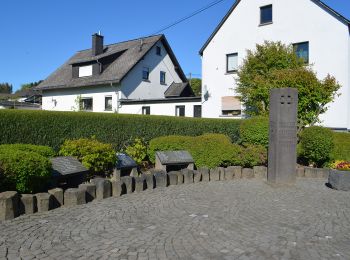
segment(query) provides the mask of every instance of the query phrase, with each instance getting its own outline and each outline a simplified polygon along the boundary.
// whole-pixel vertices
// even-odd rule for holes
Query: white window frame
[[[79,69],[79,78],[84,77],[89,77],[93,75],[93,66],[91,65],[87,65],[85,66],[80,66]]]

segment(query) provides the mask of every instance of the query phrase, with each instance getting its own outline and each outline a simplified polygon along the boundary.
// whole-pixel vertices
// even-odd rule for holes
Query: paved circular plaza
[[[120,198],[112,198],[69,209],[62,208],[42,214],[35,214],[0,223],[0,259],[169,259],[350,259],[350,193],[335,191],[327,188],[323,180],[300,180],[294,188],[273,188],[259,180],[240,180],[230,182],[215,182],[175,186],[136,194],[126,195]]]

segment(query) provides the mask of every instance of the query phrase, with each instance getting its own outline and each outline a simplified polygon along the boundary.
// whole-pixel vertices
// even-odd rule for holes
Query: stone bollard
[[[330,174],[330,169],[323,168],[321,169],[317,169],[317,178],[326,179],[328,179]]]
[[[6,192],[0,193],[0,221],[5,220],[9,220],[13,219],[18,216],[19,212],[19,196],[17,192],[13,191],[8,191]]]
[[[52,195],[51,204],[50,208],[52,209],[62,207],[64,203],[63,198],[64,200],[63,189],[59,188],[55,188],[48,191],[48,193]]]
[[[224,168],[218,167],[217,168],[211,169],[210,172],[210,181],[220,181],[221,177],[223,180],[224,175],[224,171],[222,169]],[[220,176],[222,173],[222,177]]]
[[[51,194],[47,193],[37,193],[35,195],[37,202],[37,210],[40,214],[40,212],[45,212],[50,210],[51,200]]]
[[[267,180],[267,167],[263,166],[256,166],[253,168],[254,176],[254,177],[259,179],[266,180]]]
[[[305,176],[305,171],[304,167],[299,167],[296,169],[297,175],[297,177],[302,178],[306,177]]]
[[[97,200],[101,200],[106,198],[111,197],[111,184],[109,180],[102,178],[96,178],[90,181],[96,185],[96,198]]]
[[[202,182],[209,182],[210,180],[210,172],[208,168],[204,167],[200,168],[199,169],[200,173],[201,171],[202,178]]]
[[[182,172],[184,176],[184,184],[193,184],[194,180],[194,174],[193,170],[185,169],[183,169]]]
[[[230,167],[234,172],[234,179],[241,179],[242,177],[242,167],[240,166],[232,166]]]
[[[317,178],[318,175],[317,170],[316,168],[306,167],[305,168],[305,177],[308,178]]]
[[[202,181],[202,173],[199,171],[195,170],[194,173],[194,183],[198,183]]]
[[[151,190],[155,188],[155,182],[154,175],[150,173],[149,173],[145,174],[145,176],[147,185],[147,189],[151,189]]]
[[[156,182],[156,188],[166,188],[167,186],[167,175],[163,172],[158,172],[154,174],[154,175]]]
[[[224,173],[224,179],[227,180],[233,180],[235,176],[235,168],[232,166],[225,168]]]
[[[95,198],[96,200],[96,185],[92,183],[87,183],[85,184],[81,184],[79,185],[79,189],[84,190],[85,194],[85,197],[86,203],[93,201]]]
[[[170,172],[166,175],[168,175],[168,182],[169,186],[176,185],[178,184],[178,172],[174,171]]]
[[[242,171],[242,178],[250,179],[254,178],[254,173],[253,169],[249,168],[243,168]]]
[[[177,185],[181,185],[184,184],[184,177],[183,172],[179,171],[177,171],[177,175],[178,179],[177,181]]]
[[[22,194],[20,198],[20,214],[32,214],[36,212],[36,197],[32,194]]]
[[[122,194],[131,194],[133,191],[133,177],[129,176],[123,176],[125,177],[121,177],[122,190]]]
[[[120,197],[122,194],[122,184],[120,180],[111,180],[112,192],[112,196],[115,197]]]
[[[70,207],[80,205],[82,205],[86,203],[85,196],[85,190],[77,188],[70,188],[72,189],[67,189],[64,194],[64,206],[66,207]]]
[[[145,190],[146,186],[145,180],[145,176],[143,175],[133,178],[135,179],[135,192],[139,193]]]

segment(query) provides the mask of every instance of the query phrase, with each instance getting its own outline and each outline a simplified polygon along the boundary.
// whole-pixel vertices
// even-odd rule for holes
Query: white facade
[[[201,105],[201,101],[195,102],[190,101],[186,102],[176,102],[152,103],[132,105],[123,105],[121,100],[137,100],[164,99],[164,93],[173,82],[180,83],[182,80],[176,71],[174,63],[160,40],[146,55],[125,77],[120,84],[86,87],[58,89],[47,90],[43,91],[42,106],[42,110],[59,111],[79,111],[81,100],[92,99],[92,108],[88,111],[95,112],[120,113],[127,114],[142,114],[142,106],[150,107],[151,115],[158,115],[175,116],[175,112],[176,106],[185,106],[185,116],[193,117],[194,110],[194,105]],[[149,80],[143,80],[143,68],[149,68]],[[106,98],[112,98],[112,108],[106,109]],[[160,78],[161,72],[165,73],[165,83],[161,83]],[[84,66],[81,72],[85,76],[89,71]],[[157,55],[156,48],[161,47],[161,54]]]
[[[286,44],[309,42],[309,60],[320,79],[324,78],[329,74],[335,77],[342,87],[339,92],[341,96],[336,98],[335,102],[329,105],[329,109],[321,118],[324,126],[333,128],[350,129],[350,56],[350,49],[349,26],[340,19],[311,0],[241,0],[203,51],[202,58],[203,94],[208,91],[209,99],[203,98],[203,117],[216,118],[222,116],[221,105],[221,98],[225,96],[237,96],[235,92],[236,82],[235,83],[236,73],[227,73],[226,54],[238,53],[238,65],[241,65],[248,49],[253,51],[257,43],[262,43],[266,40],[273,41],[280,41]],[[260,7],[272,5],[273,11],[273,22],[260,27]]]

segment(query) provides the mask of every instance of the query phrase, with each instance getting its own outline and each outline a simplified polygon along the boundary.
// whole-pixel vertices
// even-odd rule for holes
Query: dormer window
[[[260,25],[262,25],[271,24],[273,21],[273,12],[272,5],[268,5],[266,6],[260,7]]]
[[[79,78],[82,77],[88,77],[93,75],[93,65],[89,65],[85,66],[80,66],[79,69]]]

